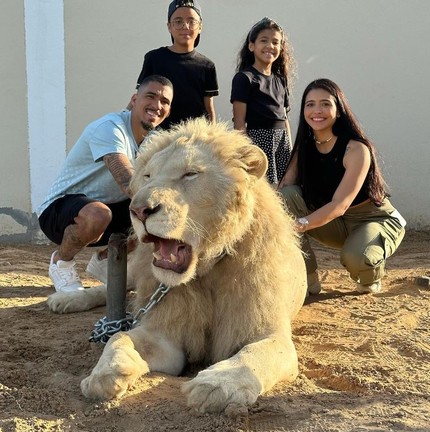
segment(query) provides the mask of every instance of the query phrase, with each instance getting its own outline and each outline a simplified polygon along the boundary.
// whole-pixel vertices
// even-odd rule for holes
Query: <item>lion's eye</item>
[[[190,172],[186,172],[183,177],[190,180],[196,178],[200,173],[197,171],[188,171]]]
[[[150,175],[148,174],[143,174],[143,179],[145,180],[149,180],[150,179]]]

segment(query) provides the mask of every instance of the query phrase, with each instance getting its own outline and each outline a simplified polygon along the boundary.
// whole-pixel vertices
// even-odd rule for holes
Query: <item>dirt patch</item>
[[[429,431],[430,393],[429,361],[430,357],[430,288],[414,284],[416,276],[430,276],[430,232],[409,231],[397,253],[388,261],[388,273],[383,282],[383,292],[377,295],[357,295],[352,282],[339,264],[338,253],[316,247],[324,290],[320,295],[309,297],[294,324],[294,340],[299,353],[300,375],[292,386],[281,383],[260,398],[247,414],[233,419],[224,415],[199,415],[188,409],[179,388],[187,378],[154,374],[141,378],[135,387],[123,399],[105,403],[88,402],[80,393],[79,384],[96,363],[104,346],[88,341],[95,322],[105,315],[105,309],[101,307],[88,312],[65,315],[52,314],[47,308],[46,297],[53,292],[47,273],[47,266],[54,246],[0,246],[0,431],[80,431],[84,432],[199,431]],[[78,266],[82,276],[91,251],[79,255]],[[86,286],[96,285],[93,279],[83,279]]]

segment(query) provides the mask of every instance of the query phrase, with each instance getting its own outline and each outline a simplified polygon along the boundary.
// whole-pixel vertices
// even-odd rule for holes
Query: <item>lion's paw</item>
[[[187,397],[187,404],[200,412],[220,412],[231,406],[244,407],[250,406],[254,404],[259,394],[253,382],[239,379],[236,373],[229,373],[229,371],[217,371],[208,369],[201,372],[193,379],[183,385],[182,390]]]
[[[126,392],[137,380],[141,376],[149,371],[148,365],[134,348],[127,346],[119,348],[114,348],[107,346],[90,376],[81,381],[80,387],[82,392],[85,397],[92,399],[106,400],[123,396]]]
[[[93,287],[82,290],[67,293],[57,292],[48,296],[47,302],[49,309],[53,312],[62,314],[63,313],[70,313],[84,311],[92,309],[92,308],[106,304],[106,287],[103,285],[98,287]]]

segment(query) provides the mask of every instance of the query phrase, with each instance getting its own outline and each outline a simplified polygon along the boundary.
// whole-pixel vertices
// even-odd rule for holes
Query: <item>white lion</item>
[[[178,376],[187,364],[199,363],[207,367],[182,387],[189,405],[202,412],[219,412],[229,407],[253,405],[259,395],[281,380],[293,381],[298,373],[298,360],[291,336],[291,321],[302,306],[306,293],[306,271],[297,236],[280,198],[266,181],[267,157],[244,134],[227,129],[225,124],[211,124],[199,118],[157,135],[138,159],[131,187],[134,195],[130,206],[133,226],[139,247],[129,256],[128,270],[137,290],[137,309],[146,304],[160,282],[170,287],[170,292],[142,318],[140,324],[128,332],[117,333],[109,341],[91,375],[82,381],[81,390],[86,397],[104,399],[122,396],[139,377],[152,370]],[[57,304],[57,310],[64,312],[67,304]],[[89,305],[81,304],[83,310]]]

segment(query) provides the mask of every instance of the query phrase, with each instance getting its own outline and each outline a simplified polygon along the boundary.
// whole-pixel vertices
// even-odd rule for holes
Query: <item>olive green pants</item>
[[[317,261],[309,242],[308,235],[326,246],[340,250],[340,262],[347,270],[353,280],[365,285],[371,284],[384,276],[386,259],[392,255],[398,248],[405,234],[405,221],[386,198],[383,205],[378,207],[372,203],[363,204],[357,207],[348,209],[344,215],[335,219],[324,226],[307,231],[303,237],[302,248],[305,254],[307,274],[317,271]],[[311,213],[307,207],[302,197],[301,188],[297,186],[287,186],[281,190],[286,206],[292,215],[298,217],[304,217]]]

